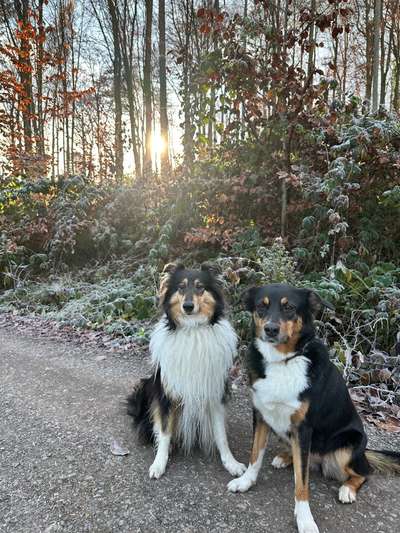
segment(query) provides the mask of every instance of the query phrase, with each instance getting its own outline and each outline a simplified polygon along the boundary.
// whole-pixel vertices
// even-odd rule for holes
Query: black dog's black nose
[[[279,329],[279,325],[273,324],[267,324],[266,326],[265,324],[264,330],[267,336],[270,337],[274,337],[278,336],[280,328]]]
[[[193,311],[194,307],[194,304],[191,302],[184,302],[183,304],[183,308],[186,313],[189,314]]]

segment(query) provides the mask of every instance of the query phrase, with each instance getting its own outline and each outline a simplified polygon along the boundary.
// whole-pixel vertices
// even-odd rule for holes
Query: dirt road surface
[[[217,458],[207,459],[199,452],[188,458],[178,454],[174,456],[164,477],[157,481],[148,479],[148,469],[153,457],[153,449],[137,444],[130,422],[121,404],[136,379],[146,374],[148,363],[136,354],[116,355],[90,348],[85,349],[71,342],[41,338],[10,328],[0,328],[0,531],[9,533],[104,532],[193,532],[296,533],[293,511],[293,483],[291,469],[276,471],[269,464],[279,445],[273,438],[257,485],[245,494],[230,494],[225,490],[230,477]],[[311,473],[311,506],[321,533],[394,533],[400,531],[400,478],[373,476],[360,492],[357,503],[347,507],[337,501],[338,483],[324,480],[319,473]],[[247,463],[251,436],[250,405],[246,389],[240,388],[234,392],[229,408],[229,433],[232,449],[239,460]],[[400,449],[400,437],[373,431],[370,446]],[[115,439],[130,450],[129,456],[119,457],[110,454],[110,443]]]

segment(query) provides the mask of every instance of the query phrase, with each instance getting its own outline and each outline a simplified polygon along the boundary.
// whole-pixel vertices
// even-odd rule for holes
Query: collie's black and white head
[[[194,326],[202,324],[215,324],[223,317],[225,304],[216,271],[208,264],[204,263],[199,270],[188,269],[182,264],[168,264],[164,269],[160,287],[159,300],[167,318],[169,327],[174,330],[177,326]]]
[[[271,284],[264,286],[250,288],[245,295],[245,301],[246,309],[252,313],[255,336],[257,340],[274,346],[276,350],[284,354],[293,353],[298,347],[299,341],[308,339],[314,335],[313,316],[324,307],[333,308],[330,303],[326,302],[315,292],[309,289],[299,288],[284,284]]]

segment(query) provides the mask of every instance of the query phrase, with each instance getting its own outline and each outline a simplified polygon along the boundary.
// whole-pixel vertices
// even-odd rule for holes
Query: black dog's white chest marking
[[[308,387],[308,378],[307,373],[309,364],[309,360],[303,356],[297,356],[287,362],[279,361],[270,362],[266,361],[265,378],[256,380],[252,386],[253,394],[253,402],[255,407],[260,413],[269,426],[280,436],[286,439],[291,423],[291,416],[299,409],[301,402],[299,399],[300,394]]]

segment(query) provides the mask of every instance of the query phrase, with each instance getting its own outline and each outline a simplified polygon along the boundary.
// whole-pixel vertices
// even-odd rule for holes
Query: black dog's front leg
[[[306,423],[302,422],[298,427],[293,428],[291,436],[291,440],[294,470],[295,480],[295,514],[299,533],[318,533],[319,531],[311,512],[309,504],[309,464],[312,430]]]

